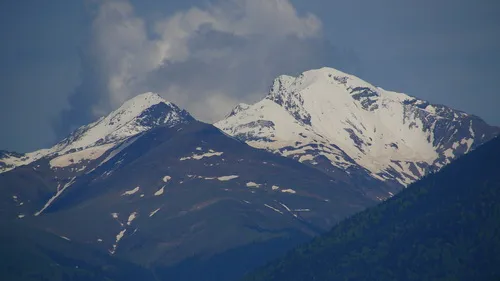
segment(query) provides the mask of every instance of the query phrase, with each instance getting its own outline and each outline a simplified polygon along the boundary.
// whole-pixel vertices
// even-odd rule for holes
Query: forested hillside
[[[328,233],[291,252],[284,258],[274,262],[254,273],[247,276],[246,281],[277,281],[340,280],[344,281],[365,280],[465,280],[500,280],[500,138],[496,138],[478,149],[462,157],[437,173],[430,175],[410,186],[395,197],[377,206],[343,221]]]

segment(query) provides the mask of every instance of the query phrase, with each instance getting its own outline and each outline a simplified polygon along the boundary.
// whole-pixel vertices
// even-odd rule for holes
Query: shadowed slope
[[[386,202],[342,222],[327,234],[316,239],[312,242],[296,249],[284,258],[273,263],[244,279],[248,281],[264,280],[268,281],[347,280],[499,280],[500,276],[500,174],[500,139],[497,138],[446,167],[439,173],[428,176]]]

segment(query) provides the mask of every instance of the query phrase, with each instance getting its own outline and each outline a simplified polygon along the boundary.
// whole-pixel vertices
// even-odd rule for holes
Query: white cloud
[[[144,21],[134,15],[134,9],[129,3],[121,1],[102,1],[92,25],[93,42],[91,47],[93,48],[97,57],[96,61],[102,69],[101,73],[105,73],[107,82],[107,91],[109,95],[102,100],[94,109],[98,115],[108,110],[107,105],[110,104],[114,107],[129,98],[131,94],[129,87],[138,79],[140,79],[141,74],[150,70],[155,67],[154,63],[147,54],[151,51],[151,47],[150,42],[147,37],[147,31]]]
[[[278,71],[286,71],[290,60],[302,61],[293,52],[287,53],[285,45],[290,38],[297,40],[307,40],[321,37],[321,22],[312,14],[299,15],[289,0],[239,0],[221,1],[209,4],[203,9],[194,7],[153,23],[152,26],[146,26],[145,21],[135,14],[133,6],[127,1],[110,0],[101,2],[93,23],[93,47],[107,84],[107,96],[103,96],[93,109],[96,115],[101,115],[140,92],[153,90],[192,112],[196,116],[205,121],[214,121],[219,118],[235,104],[250,99],[247,95],[266,89],[261,85],[266,85]],[[249,79],[257,82],[251,89],[245,88],[243,79]],[[303,56],[309,56],[307,46],[298,53]],[[212,68],[220,73],[210,73]],[[276,67],[276,59],[281,66]],[[272,58],[278,55],[284,58]],[[242,89],[237,91],[239,83]],[[213,36],[221,36],[215,40]]]

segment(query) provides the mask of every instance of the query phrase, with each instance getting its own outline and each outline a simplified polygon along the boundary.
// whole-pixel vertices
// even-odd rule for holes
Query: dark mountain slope
[[[395,197],[379,205],[342,222],[327,234],[316,239],[312,242],[296,249],[283,258],[250,275],[244,280],[253,281],[361,280],[500,280],[500,138],[496,138],[483,146],[457,160],[437,173],[426,177]]]
[[[71,242],[61,237],[16,223],[3,223],[0,235],[0,280],[11,281],[60,281],[133,281],[140,280],[149,281],[155,280],[152,274],[139,266],[111,257],[105,253],[90,249],[86,246]]]
[[[360,187],[328,176],[317,170],[290,159],[251,147],[224,134],[212,125],[195,121],[170,127],[158,127],[134,138],[121,150],[108,159],[99,159],[95,169],[70,181],[59,195],[38,205],[47,206],[39,215],[25,215],[22,222],[68,238],[151,269],[163,280],[235,280],[245,272],[262,265],[297,245],[325,231],[342,219],[377,203],[364,195]],[[22,167],[4,174],[17,173]],[[225,264],[229,269],[221,269],[219,264]]]

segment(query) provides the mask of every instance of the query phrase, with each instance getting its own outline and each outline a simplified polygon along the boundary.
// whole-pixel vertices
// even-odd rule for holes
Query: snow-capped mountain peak
[[[460,155],[469,151],[474,147],[490,139],[499,132],[497,128],[489,126],[477,117],[443,106],[430,103],[402,93],[391,92],[375,86],[356,77],[332,68],[323,68],[304,72],[297,77],[282,75],[275,79],[267,96],[256,104],[236,109],[225,119],[215,125],[227,133],[243,140],[254,147],[267,149],[318,167],[330,173],[335,169],[365,171],[369,176],[382,181],[393,181],[402,185],[407,185],[431,171],[438,169]]]
[[[91,124],[81,127],[67,138],[62,141],[56,146],[58,151],[64,152],[73,149],[79,149],[84,148],[98,144],[103,144],[110,143],[124,139],[150,129],[155,126],[166,124],[174,125],[189,117],[188,113],[179,109],[177,106],[165,100],[157,94],[149,92],[137,96],[127,101],[121,106],[106,116]]]
[[[158,126],[172,126],[193,120],[189,113],[184,110],[179,109],[176,105],[165,100],[156,93],[147,92],[136,96],[122,104],[120,107],[109,114],[90,124],[81,127],[51,148],[24,154],[5,153],[4,157],[0,158],[0,172],[4,172],[12,169],[18,166],[25,165],[44,157],[48,157],[52,158],[51,165],[57,167],[64,167],[72,164],[77,160],[85,160],[98,158],[110,149],[114,147],[123,141]]]

